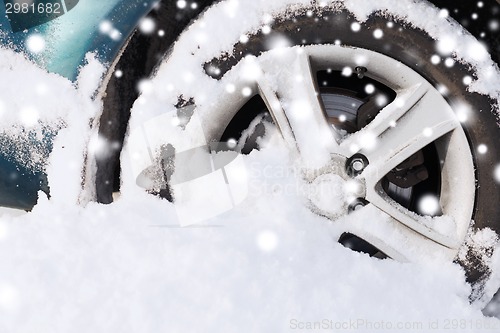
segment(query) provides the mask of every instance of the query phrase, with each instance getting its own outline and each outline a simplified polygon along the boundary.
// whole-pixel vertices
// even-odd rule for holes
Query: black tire
[[[324,44],[341,40],[343,45],[359,47],[379,52],[400,61],[420,74],[435,86],[444,85],[450,90],[446,97],[452,105],[460,100],[475,107],[476,115],[472,121],[463,124],[474,159],[477,184],[473,217],[474,223],[471,232],[479,229],[490,228],[500,235],[500,185],[494,181],[493,172],[500,159],[500,152],[497,147],[500,136],[497,116],[492,112],[493,104],[499,102],[477,93],[468,92],[462,80],[465,75],[474,76],[468,65],[457,63],[451,68],[432,64],[430,60],[435,53],[435,41],[423,31],[385,16],[373,15],[365,22],[359,32],[353,33],[350,28],[355,19],[348,11],[332,11],[324,10],[311,17],[304,13],[297,13],[294,17],[275,21],[272,34],[255,34],[247,43],[235,45],[234,57],[224,60],[214,59],[209,63],[221,69],[220,77],[247,54],[258,55],[266,50],[266,42],[274,33],[287,35],[293,45]],[[111,76],[104,101],[104,113],[101,120],[100,133],[112,141],[123,142],[130,108],[137,97],[136,84],[140,79],[151,74],[159,60],[166,53],[174,40],[192,18],[188,17],[180,23],[175,19],[176,11],[172,4],[166,2],[151,14],[168,33],[168,37],[134,35],[116,66],[124,72],[123,78],[119,79]],[[97,201],[106,203],[111,202],[112,190],[117,188],[118,152],[104,159],[97,159],[97,176],[96,185]],[[492,249],[486,249],[481,254],[471,249],[459,262],[465,269],[468,280],[474,287],[473,299],[480,297],[485,283],[490,274],[489,268],[482,264],[481,256],[491,256]],[[382,29],[384,33],[383,42],[372,37],[374,29]],[[478,154],[476,147],[481,144],[486,145],[489,149],[487,154]],[[212,1],[201,1],[198,12]],[[395,21],[392,29],[386,29],[388,21]],[[328,16],[330,20],[314,20],[319,16]]]
[[[109,152],[102,156],[96,156],[95,195],[98,203],[112,203],[112,193],[118,190],[120,185],[120,171],[119,158],[126,131],[132,105],[139,95],[137,86],[141,79],[150,77],[156,67],[180,34],[192,20],[202,12],[214,0],[203,0],[197,1],[197,7],[179,11],[175,1],[164,1],[147,15],[155,21],[157,30],[164,30],[164,36],[144,34],[137,29],[128,39],[119,55],[110,68],[107,78],[104,83],[105,91],[103,95],[103,111],[99,124],[99,135],[111,143],[118,143],[118,145],[110,145]],[[123,76],[119,78],[111,74],[118,69],[122,71]]]

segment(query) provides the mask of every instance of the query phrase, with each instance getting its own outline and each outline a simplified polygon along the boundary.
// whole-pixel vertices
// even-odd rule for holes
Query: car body
[[[50,72],[59,74],[71,80],[75,80],[77,76],[79,67],[83,64],[86,52],[96,52],[102,62],[107,63],[112,61],[127,38],[136,27],[139,20],[152,8],[155,1],[151,0],[142,1],[138,0],[112,0],[100,1],[96,0],[82,1],[75,0],[57,1],[34,1],[35,5],[53,3],[65,3],[66,12],[61,12],[57,17],[47,18],[42,13],[26,17],[21,14],[14,14],[12,8],[10,14],[6,14],[6,5],[14,2],[9,0],[0,2],[0,25],[2,33],[0,37],[0,43],[12,47],[20,52],[24,52],[41,66]],[[44,51],[38,54],[33,54],[26,47],[26,41],[33,34],[39,34],[44,38],[46,45]],[[44,19],[49,21],[39,24]]]

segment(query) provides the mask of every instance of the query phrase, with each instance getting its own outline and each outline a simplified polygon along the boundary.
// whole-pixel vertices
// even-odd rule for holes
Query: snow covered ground
[[[497,331],[500,320],[486,317],[468,302],[469,289],[460,266],[437,260],[419,264],[404,264],[391,260],[378,260],[349,250],[334,242],[335,226],[304,208],[298,196],[279,190],[294,185],[294,177],[290,175],[284,178],[255,179],[255,186],[263,189],[262,196],[252,196],[236,209],[200,225],[182,228],[178,225],[175,209],[168,203],[139,191],[125,196],[108,206],[91,203],[85,207],[43,198],[31,213],[16,217],[6,213],[0,219],[0,332],[280,332],[318,325],[327,331],[344,330],[373,332],[387,330],[425,332],[447,331],[468,332]],[[251,156],[255,163],[263,162],[276,168],[283,167],[286,162],[286,151],[264,150]]]
[[[300,177],[290,169],[288,151],[280,145],[273,145],[245,157],[252,189],[246,199],[234,209],[200,224],[181,228],[175,206],[137,188],[127,187],[118,200],[109,205],[86,203],[81,193],[83,155],[91,136],[86,126],[100,106],[90,98],[104,69],[92,57],[88,57],[89,65],[82,71],[77,88],[63,78],[45,73],[12,52],[0,48],[0,78],[10,76],[10,81],[22,80],[33,85],[17,91],[14,84],[5,85],[0,82],[0,107],[4,132],[18,124],[30,127],[41,121],[62,127],[47,166],[51,188],[51,200],[41,193],[38,205],[28,214],[5,210],[0,214],[0,332],[246,332],[327,331],[496,332],[500,329],[500,319],[485,316],[477,306],[469,303],[470,286],[465,283],[463,270],[457,265],[437,258],[422,263],[401,263],[391,260],[379,260],[348,250],[336,242],[340,231],[337,226],[307,209],[300,194]],[[490,303],[486,313],[500,317],[500,301]],[[19,156],[20,161],[29,164],[34,156]],[[480,91],[485,88],[479,81],[473,86]],[[272,172],[260,173],[264,164]],[[9,135],[16,137],[19,133],[9,131]],[[20,110],[16,114],[7,111]]]
[[[197,226],[181,228],[177,222],[175,210],[170,204],[140,192],[126,196],[107,206],[92,203],[84,207],[43,199],[31,213],[16,217],[6,213],[0,219],[0,331],[5,332],[280,332],[321,324],[324,330],[379,331],[390,330],[424,332],[446,331],[453,326],[455,332],[498,331],[500,320],[486,317],[468,302],[469,287],[464,281],[463,271],[457,265],[438,261],[419,264],[404,264],[389,260],[378,260],[346,249],[334,241],[335,227],[303,207],[299,198],[279,191],[280,187],[294,181],[292,176],[287,179],[259,179],[255,185],[278,190],[248,200],[236,210]],[[279,168],[286,156],[273,151],[264,151],[253,156]]]

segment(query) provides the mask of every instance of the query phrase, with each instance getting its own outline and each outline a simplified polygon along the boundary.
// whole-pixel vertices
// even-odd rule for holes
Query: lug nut
[[[367,167],[369,163],[366,157],[360,154],[356,154],[349,159],[348,159],[346,167],[348,175],[352,177],[356,177],[358,175],[363,172],[363,170]]]
[[[352,169],[357,172],[361,172],[364,168],[364,164],[362,160],[360,159],[356,159],[351,162]]]
[[[355,66],[355,71],[357,75],[357,76],[359,79],[363,79],[365,75],[366,72],[368,71],[366,67],[360,66],[356,67]]]
[[[351,213],[360,209],[367,205],[368,203],[369,202],[362,198],[358,198],[355,200],[349,205],[348,209],[349,213]]]

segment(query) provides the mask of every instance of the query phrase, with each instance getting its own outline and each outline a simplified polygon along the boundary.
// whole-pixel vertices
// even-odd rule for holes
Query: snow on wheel
[[[337,240],[349,248],[377,257],[416,262],[436,258],[460,262],[474,288],[472,299],[479,299],[493,289],[484,289],[491,274],[490,264],[500,229],[499,182],[495,178],[495,168],[498,164],[498,92],[489,88],[500,81],[498,69],[483,46],[454,21],[446,19],[438,9],[424,1],[418,2],[410,13],[406,11],[407,1],[387,1],[369,8],[356,5],[357,1],[284,1],[271,4],[223,1],[210,8],[181,35],[169,51],[151,79],[141,82],[141,93],[132,110],[122,162],[122,190],[138,187],[172,201],[177,205],[181,224],[195,223],[222,213],[242,203],[251,192],[245,159],[259,150],[265,151],[271,145],[286,147],[289,152],[289,163],[303,185],[303,204],[339,229]],[[98,177],[109,177],[109,172]]]

